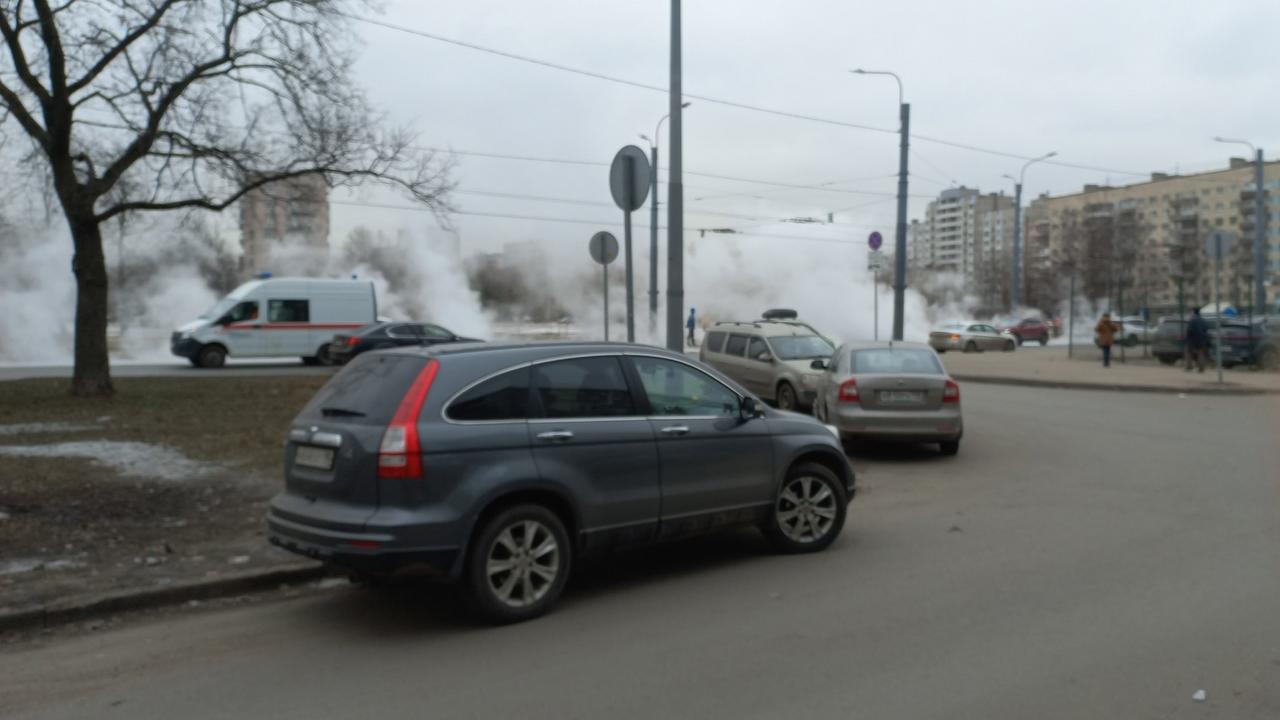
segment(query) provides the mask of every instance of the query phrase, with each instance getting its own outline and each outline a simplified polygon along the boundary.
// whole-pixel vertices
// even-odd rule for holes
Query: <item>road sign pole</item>
[[[878,341],[878,280],[875,272],[873,269],[873,304],[874,326],[874,340]]]
[[[1215,346],[1215,359],[1217,378],[1219,384],[1223,383],[1222,362],[1222,343],[1223,345],[1221,314],[1221,305],[1219,292],[1220,288],[1220,274],[1222,262],[1222,254],[1221,239],[1215,236],[1214,241],[1215,250],[1214,275],[1215,320],[1217,332]]]
[[[609,342],[609,294],[608,271],[608,265],[603,265],[603,301],[604,319],[603,323],[604,341]]]
[[[608,265],[616,259],[618,252],[618,244],[616,238],[608,232],[602,231],[594,234],[589,243],[589,252],[593,260],[603,267],[603,307],[604,315],[603,328],[605,341],[609,342],[609,284]]]
[[[628,209],[624,211],[624,242],[625,266],[627,343],[634,343],[635,339],[634,316],[634,286],[631,219],[632,211]],[[635,196],[634,179],[633,174],[634,160],[629,156],[625,158],[626,172],[626,193],[629,198]]]

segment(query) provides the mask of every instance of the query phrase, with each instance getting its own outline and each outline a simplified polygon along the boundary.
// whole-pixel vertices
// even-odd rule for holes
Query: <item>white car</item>
[[[1017,338],[1007,331],[1001,331],[989,323],[975,321],[953,323],[945,325],[930,333],[929,344],[936,352],[943,353],[949,350],[967,352],[980,352],[989,350],[1011,352],[1017,349]]]

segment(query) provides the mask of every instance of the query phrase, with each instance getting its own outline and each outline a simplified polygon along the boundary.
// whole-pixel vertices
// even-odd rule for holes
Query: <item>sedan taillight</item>
[[[960,391],[957,383],[951,380],[946,380],[943,396],[943,402],[960,402]]]
[[[857,386],[856,380],[852,378],[840,384],[838,395],[838,402],[859,402],[860,398]]]

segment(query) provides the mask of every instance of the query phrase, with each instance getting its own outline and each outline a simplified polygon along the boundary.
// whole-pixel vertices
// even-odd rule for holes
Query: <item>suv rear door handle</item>
[[[667,435],[686,435],[689,431],[689,426],[679,425],[677,426],[670,426],[661,428],[660,432]]]
[[[573,438],[574,434],[572,431],[560,430],[539,433],[536,437],[541,440],[552,442],[560,442],[567,441]]]

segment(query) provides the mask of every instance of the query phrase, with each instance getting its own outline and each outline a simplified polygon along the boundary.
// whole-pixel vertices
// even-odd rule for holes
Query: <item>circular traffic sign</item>
[[[649,190],[651,168],[645,152],[637,146],[629,145],[624,147],[615,155],[610,168],[610,189],[613,198],[618,207],[627,212],[634,211],[643,205]]]
[[[872,250],[879,250],[883,242],[882,234],[877,231],[873,231],[869,237],[869,245]]]
[[[599,231],[592,236],[589,243],[589,251],[593,260],[599,264],[607,266],[617,258],[619,245],[617,239],[610,233],[606,231]]]

